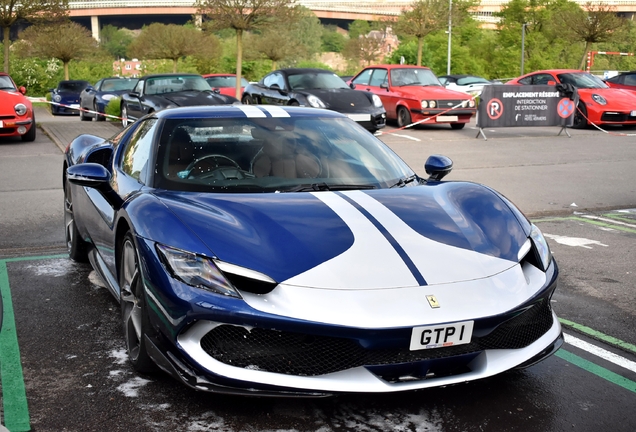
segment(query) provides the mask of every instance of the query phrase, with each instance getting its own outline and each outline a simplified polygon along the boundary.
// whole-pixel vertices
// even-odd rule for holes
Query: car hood
[[[518,254],[528,235],[515,215],[501,197],[488,188],[473,183],[445,182],[434,185],[366,191],[250,194],[215,194],[157,191],[156,196],[202,241],[219,260],[267,274],[277,282],[309,287],[334,289],[391,288],[440,284],[480,279],[505,271],[518,263]]]
[[[400,92],[413,98],[418,99],[470,99],[471,96],[459,91],[453,90],[438,86],[403,86],[399,87],[393,87],[391,91]],[[382,93],[377,93],[381,96],[382,96]]]
[[[161,96],[171,103],[178,106],[188,106],[211,105],[232,104],[236,99],[223,95],[214,93],[210,91],[199,91],[193,90],[191,91],[185,91],[177,92]]]
[[[369,98],[364,92],[351,89],[344,88],[342,89],[319,89],[303,90],[302,94],[313,94],[322,100],[326,105],[330,109],[341,112],[356,112],[362,110],[368,111],[373,105]]]
[[[597,88],[593,89],[577,89],[580,98],[586,102],[586,103],[596,105],[598,109],[607,110],[628,110],[626,111],[636,110],[636,94],[629,90],[610,88]],[[592,100],[592,94],[597,94],[605,98],[607,102],[607,105],[600,105]]]

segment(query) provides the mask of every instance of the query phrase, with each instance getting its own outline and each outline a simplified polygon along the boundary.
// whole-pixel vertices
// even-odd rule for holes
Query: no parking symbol
[[[494,98],[489,100],[487,104],[487,116],[494,120],[498,119],[503,113],[504,109],[503,104],[499,99]]]
[[[558,104],[557,108],[557,112],[560,117],[566,119],[571,116],[574,111],[575,107],[574,103],[571,99],[567,98],[562,98]]]

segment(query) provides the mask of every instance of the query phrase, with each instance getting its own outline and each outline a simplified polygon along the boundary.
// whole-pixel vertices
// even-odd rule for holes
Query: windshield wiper
[[[423,85],[422,83],[418,82],[409,82],[411,83],[402,84],[397,87],[407,86],[410,86]]]
[[[372,189],[377,188],[373,185],[363,184],[365,185],[343,184],[332,184],[330,185],[322,181],[321,183],[303,184],[280,191],[283,192],[296,192],[319,191],[328,191],[349,190]]]
[[[418,176],[414,174],[408,177],[399,179],[399,181],[392,185],[390,188],[403,187],[410,183],[411,183],[416,180],[418,180]]]

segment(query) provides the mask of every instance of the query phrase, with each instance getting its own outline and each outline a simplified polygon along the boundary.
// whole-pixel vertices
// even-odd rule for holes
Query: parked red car
[[[570,69],[558,69],[537,71],[514,79],[506,83],[506,85],[523,85],[570,84],[577,88],[579,96],[579,103],[575,115],[573,128],[586,128],[590,122],[597,125],[604,124],[629,126],[636,125],[636,93],[629,90],[611,88],[601,79],[587,72]]]
[[[220,93],[228,96],[235,97],[236,79],[236,74],[206,74],[202,76],[206,79],[206,80],[212,89],[218,89]],[[241,77],[241,89],[240,94],[242,95],[244,89],[249,83],[245,78]]]
[[[403,127],[415,122],[430,118],[425,124],[445,123],[450,124],[453,129],[462,129],[476,111],[474,98],[466,93],[447,89],[441,84],[433,72],[428,67],[401,65],[372,65],[362,70],[350,81],[350,85],[356,89],[369,91],[379,96],[383,103],[389,120],[396,120],[399,127]]]
[[[629,90],[636,91],[636,71],[632,71],[628,72],[624,72],[612,77],[605,80],[606,84],[613,88],[619,88]]]
[[[35,140],[36,136],[36,130],[35,119],[32,104],[25,96],[26,90],[24,86],[17,87],[15,83],[8,74],[0,72],[0,137],[7,137],[20,136],[23,142],[30,142]]]

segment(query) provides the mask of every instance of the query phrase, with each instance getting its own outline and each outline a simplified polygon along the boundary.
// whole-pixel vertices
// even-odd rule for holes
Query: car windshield
[[[88,82],[80,81],[63,81],[58,83],[58,90],[74,92],[80,92],[90,84]]]
[[[283,193],[328,190],[373,189],[416,184],[414,172],[381,141],[347,118],[319,117],[307,117],[176,119],[166,120],[161,133],[156,161],[154,186],[163,189],[185,191],[238,193],[259,192]]]
[[[288,75],[288,80],[292,90],[309,89],[342,89],[349,88],[342,78],[335,74],[329,73],[303,73],[301,74]]]
[[[558,74],[557,76],[560,82],[564,84],[571,84],[577,88],[609,88],[601,79],[591,74],[582,72],[580,73],[566,73]]]
[[[210,77],[204,78],[211,87],[215,88],[232,87],[236,87],[236,77],[232,76],[216,76],[214,77]],[[241,78],[241,86],[244,87],[248,85],[249,83],[245,78]]]
[[[129,91],[133,89],[139,80],[140,79],[121,79],[115,78],[117,79],[105,79],[102,84],[101,91]]]
[[[491,82],[484,78],[480,77],[471,76],[469,77],[462,77],[457,79],[457,84],[460,85],[481,84],[491,84]]]
[[[0,76],[0,90],[16,90],[16,88],[14,84],[11,79],[7,76]]]
[[[441,86],[441,84],[436,76],[431,70],[423,68],[420,69],[416,68],[398,68],[390,70],[391,78],[391,82],[393,86]]]
[[[211,87],[203,77],[194,75],[179,76],[175,75],[173,76],[169,76],[150,78],[146,79],[146,89],[145,93],[151,95],[158,95],[167,93],[193,90],[200,91],[210,91]]]

